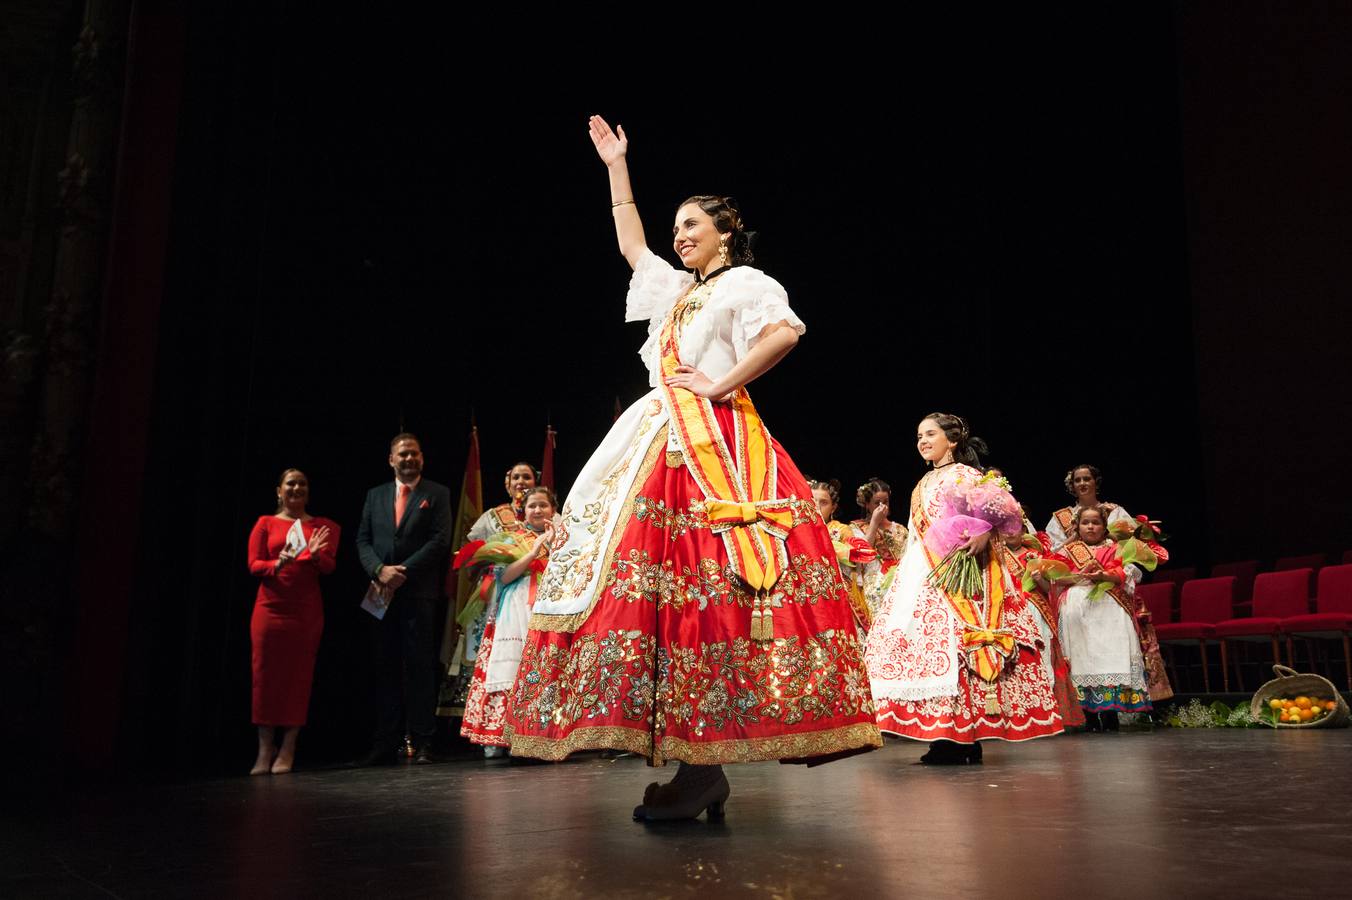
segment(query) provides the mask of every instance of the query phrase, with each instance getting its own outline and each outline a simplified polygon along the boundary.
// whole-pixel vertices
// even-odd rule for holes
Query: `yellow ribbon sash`
[[[688,390],[665,385],[665,378],[673,375],[681,363],[678,350],[681,326],[702,307],[707,290],[697,286],[679,300],[663,326],[661,337],[663,386],[671,416],[672,432],[681,450],[685,465],[701,491],[712,532],[722,538],[734,571],[756,594],[752,617],[752,639],[769,640],[773,639],[772,609],[780,603],[768,594],[789,563],[784,541],[793,523],[791,499],[776,497],[777,469],[771,438],[744,388],[739,388],[729,400],[734,414],[735,446],[729,447],[716,420],[712,402]]]
[[[996,684],[1007,660],[1014,654],[1016,643],[1012,633],[999,627],[1003,618],[1004,596],[1003,573],[999,565],[996,552],[990,552],[984,580],[988,584],[984,607],[974,598],[943,592],[951,607],[966,629],[960,639],[964,660],[969,668],[983,683],[985,690],[985,711],[988,716],[999,712]],[[941,561],[922,540],[931,523],[922,508],[914,508],[916,529],[931,570]]]

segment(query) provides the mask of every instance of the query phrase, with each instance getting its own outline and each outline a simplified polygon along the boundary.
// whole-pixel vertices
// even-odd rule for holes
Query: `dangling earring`
[[[720,242],[719,251],[721,262],[723,266],[729,265],[729,256],[727,246],[727,239],[725,238]]]

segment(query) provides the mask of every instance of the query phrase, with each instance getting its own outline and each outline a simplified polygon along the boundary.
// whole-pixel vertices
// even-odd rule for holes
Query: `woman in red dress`
[[[308,479],[299,469],[287,469],[277,485],[278,512],[259,518],[250,535],[248,558],[249,571],[261,579],[251,621],[253,688],[251,717],[258,728],[258,755],[250,774],[283,774],[292,770],[299,728],[305,724],[316,655],[323,628],[323,609],[318,577],[334,570],[340,529],[336,522],[307,514]],[[284,728],[280,750],[275,742],[275,728]]]
[[[620,250],[634,270],[625,318],[648,321],[650,335],[641,352],[653,390],[620,416],[577,478],[563,510],[534,606],[504,730],[513,754],[556,760],[585,748],[641,752],[656,766],[673,759],[681,764],[670,785],[649,785],[635,818],[664,819],[721,814],[730,789],[721,764],[762,760],[818,762],[881,746],[848,592],[836,563],[835,549],[802,474],[764,426],[744,386],[782,360],[805,329],[779,283],[751,265],[750,240],[735,202],[725,197],[693,196],[678,208],[671,242],[682,269],[675,269],[648,249],[627,176],[625,136],[594,116],[590,134],[610,173],[612,207]]]

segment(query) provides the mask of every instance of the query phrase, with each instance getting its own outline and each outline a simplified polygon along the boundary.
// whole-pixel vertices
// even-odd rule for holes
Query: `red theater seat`
[[[1281,629],[1287,636],[1288,658],[1294,661],[1293,636],[1308,639],[1342,639],[1347,688],[1352,691],[1352,642],[1348,639],[1352,631],[1352,564],[1324,567],[1319,573],[1316,612],[1291,616],[1281,619]]]
[[[1212,566],[1211,577],[1219,577],[1232,576],[1236,579],[1235,588],[1235,603],[1246,604],[1251,600],[1254,582],[1260,564],[1255,559],[1237,562],[1222,563]]]
[[[1323,567],[1327,559],[1326,554],[1318,553],[1301,556],[1283,557],[1278,559],[1274,566],[1274,571],[1285,571],[1297,569],[1311,569],[1311,579],[1307,591],[1313,595],[1315,587],[1314,575]]]
[[[1200,649],[1205,692],[1210,692],[1207,643],[1217,641],[1216,623],[1233,616],[1235,580],[1233,576],[1189,580],[1182,587],[1180,603],[1180,621],[1156,625],[1156,635],[1161,644],[1197,644]],[[1224,673],[1224,655],[1222,659]]]
[[[1174,618],[1173,610],[1174,584],[1170,582],[1157,582],[1139,585],[1136,589],[1136,596],[1145,606],[1150,613],[1152,622],[1157,628],[1161,625],[1173,622]]]
[[[1278,640],[1283,618],[1309,613],[1308,587],[1310,578],[1310,569],[1296,569],[1288,571],[1266,573],[1256,576],[1253,592],[1253,616],[1231,619],[1216,623],[1216,635],[1221,640],[1223,664],[1228,654],[1228,644],[1230,640],[1270,642],[1274,664],[1281,664]],[[1244,689],[1241,670],[1236,659],[1235,671],[1240,689]],[[1225,688],[1228,692],[1228,673],[1224,673]]]

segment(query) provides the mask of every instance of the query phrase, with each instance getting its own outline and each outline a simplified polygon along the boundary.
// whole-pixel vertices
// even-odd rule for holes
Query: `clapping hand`
[[[544,531],[540,533],[532,550],[532,558],[537,559],[547,556],[555,536],[553,525],[549,523]]]
[[[592,116],[589,121],[590,135],[599,156],[608,167],[625,157],[627,150],[627,138],[622,127],[618,128],[618,137],[601,116]]]
[[[312,557],[317,557],[322,550],[327,546],[327,541],[330,534],[330,529],[326,526],[319,526],[312,534],[309,540],[308,547],[308,551]]]

